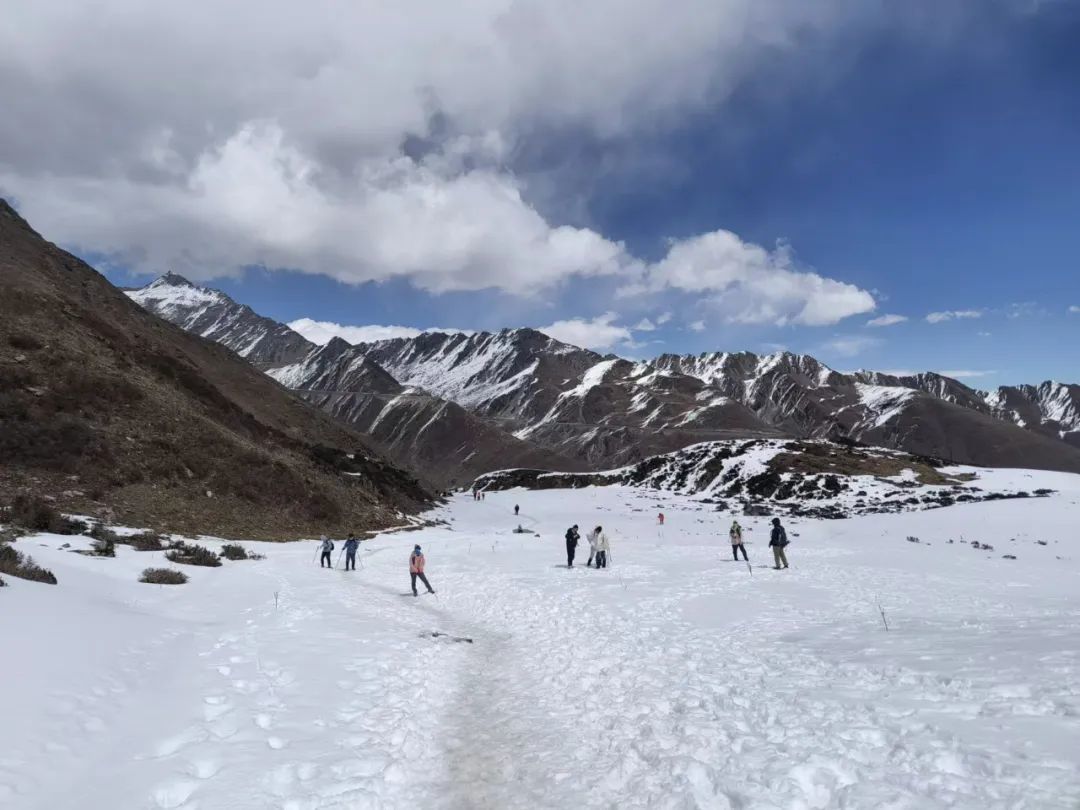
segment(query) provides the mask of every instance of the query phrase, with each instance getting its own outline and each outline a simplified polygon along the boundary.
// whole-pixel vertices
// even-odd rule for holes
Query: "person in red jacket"
[[[425,558],[422,552],[420,545],[416,545],[409,559],[409,566],[411,581],[412,592],[414,596],[418,596],[416,584],[418,577],[427,588],[428,593],[435,593],[427,579],[424,572],[425,564]]]

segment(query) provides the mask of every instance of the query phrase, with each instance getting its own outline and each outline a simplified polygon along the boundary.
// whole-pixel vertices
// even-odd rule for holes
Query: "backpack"
[[[786,531],[782,526],[778,527],[779,531],[778,545],[782,548],[786,547],[789,543],[787,538]]]

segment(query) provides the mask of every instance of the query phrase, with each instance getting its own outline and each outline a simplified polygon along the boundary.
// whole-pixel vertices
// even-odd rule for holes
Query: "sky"
[[[572,343],[633,358],[706,351],[804,351],[840,370],[941,371],[979,388],[1047,379],[1080,382],[1075,346],[1080,329],[1080,47],[1080,3],[1075,0],[913,0],[904,4],[855,0],[475,0],[467,4],[310,2],[301,8],[281,0],[148,4],[132,0],[10,0],[0,22],[0,193],[47,237],[90,261],[118,285],[140,285],[170,269],[317,336],[384,336],[434,328],[473,330],[533,326]]]

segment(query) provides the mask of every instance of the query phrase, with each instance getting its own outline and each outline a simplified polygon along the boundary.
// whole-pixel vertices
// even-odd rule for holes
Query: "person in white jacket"
[[[597,569],[602,568],[606,568],[608,560],[608,554],[610,550],[610,541],[600,526],[597,526],[590,535],[590,544],[594,550]]]

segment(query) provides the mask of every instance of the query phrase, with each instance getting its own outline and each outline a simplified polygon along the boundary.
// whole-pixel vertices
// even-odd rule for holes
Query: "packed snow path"
[[[361,545],[358,572],[319,570],[313,544],[261,545],[264,561],[227,562],[221,569],[184,568],[192,582],[163,588],[135,583],[137,572],[161,557],[121,547],[115,560],[83,557],[58,549],[68,538],[44,536],[18,542],[61,580],[58,587],[16,581],[0,592],[0,630],[5,662],[0,704],[0,808],[150,808],[753,808],[1063,808],[1080,803],[1080,556],[1075,535],[1077,494],[838,522],[790,521],[792,570],[771,571],[764,519],[744,519],[753,569],[730,560],[729,517],[690,500],[618,488],[458,497],[433,515],[449,525],[376,538]],[[563,531],[575,521],[585,531],[600,522],[613,540],[611,568],[586,570],[587,543],[581,542],[574,570],[566,570]],[[413,543],[422,543],[437,596],[410,595],[406,559]],[[1058,488],[1077,487],[1072,476],[1051,476]],[[991,543],[995,551],[972,550],[971,540]],[[520,522],[540,536],[511,533]]]

